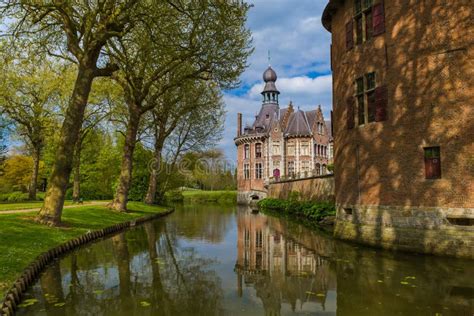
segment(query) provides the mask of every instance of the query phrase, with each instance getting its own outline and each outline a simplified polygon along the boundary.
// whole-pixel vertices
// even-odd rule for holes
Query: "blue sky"
[[[225,92],[224,97],[227,112],[225,124],[224,136],[219,146],[230,160],[236,160],[236,150],[233,139],[236,135],[237,124],[236,119],[238,111],[243,113],[243,124],[250,123],[261,106],[261,97],[260,93],[263,88],[262,74],[268,66],[268,51],[271,51],[271,64],[278,76],[277,87],[281,93],[280,98],[280,107],[286,107],[291,100],[294,105],[306,110],[315,109],[320,103],[326,119],[329,119],[332,105],[332,78],[330,68],[330,33],[325,30],[321,23],[321,16],[327,1],[323,0],[252,0],[253,8],[249,11],[248,26],[253,34],[253,43],[255,51],[248,61],[249,67],[241,76],[242,85],[237,89]]]

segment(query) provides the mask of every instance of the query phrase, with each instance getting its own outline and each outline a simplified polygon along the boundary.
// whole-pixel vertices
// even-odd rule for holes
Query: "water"
[[[246,315],[474,315],[474,265],[470,261],[386,252],[340,242],[323,233],[319,233],[284,219],[252,213],[244,208],[209,206],[192,206],[179,209],[169,217],[152,222],[82,248],[52,263],[29,292],[18,315]]]

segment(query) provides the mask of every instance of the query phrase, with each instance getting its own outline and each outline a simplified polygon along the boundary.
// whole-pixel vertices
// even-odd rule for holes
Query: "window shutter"
[[[387,118],[387,112],[388,94],[386,86],[382,86],[375,89],[375,121],[378,122],[385,121]]]
[[[353,28],[353,22],[351,19],[346,25],[346,48],[347,50],[351,50],[352,49],[354,45]]]
[[[349,97],[347,100],[347,128],[349,129],[353,129],[355,125],[354,114],[354,109],[355,101],[354,97]]]
[[[441,161],[440,148],[438,147],[432,147],[430,148],[425,148],[425,173],[426,179],[437,179],[441,178]]]
[[[373,6],[373,35],[376,36],[384,33],[385,31],[385,21],[384,4],[382,0],[381,2]]]

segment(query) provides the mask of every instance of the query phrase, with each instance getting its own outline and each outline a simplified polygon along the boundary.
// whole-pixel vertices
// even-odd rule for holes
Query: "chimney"
[[[241,136],[242,132],[242,113],[238,113],[237,116],[237,137]]]

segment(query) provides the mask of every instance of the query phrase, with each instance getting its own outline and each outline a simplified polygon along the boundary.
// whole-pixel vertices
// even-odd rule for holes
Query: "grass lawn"
[[[34,201],[32,202],[25,202],[5,203],[0,203],[0,212],[3,211],[15,210],[28,209],[33,209],[42,207],[43,201]],[[72,205],[72,201],[66,201],[65,203],[66,207],[68,205]]]
[[[214,191],[192,190],[183,191],[182,192],[184,198],[184,202],[191,203],[210,203],[231,204],[235,204],[237,201],[237,191]]]
[[[83,206],[75,208],[64,209],[62,219],[66,227],[57,228],[53,228],[38,224],[33,221],[35,213],[11,214],[0,215],[0,295],[3,297],[7,290],[20,275],[24,268],[35,259],[35,257],[55,246],[85,233],[90,230],[97,230],[118,223],[155,213],[165,211],[167,208],[160,206],[151,206],[136,202],[130,202],[128,205],[129,213],[119,213],[108,210],[105,206]]]

